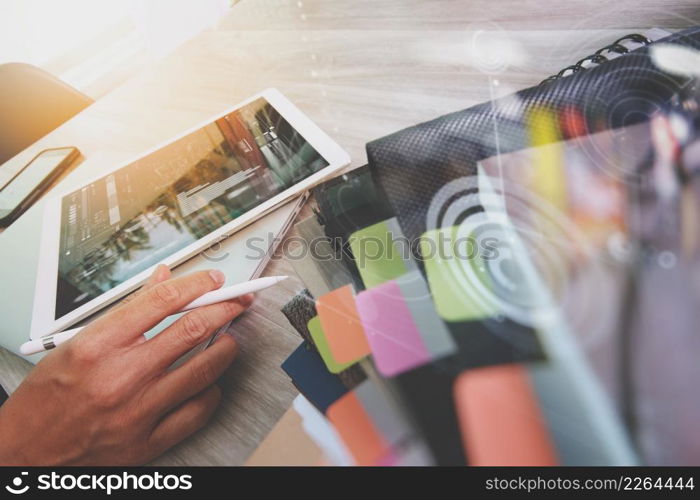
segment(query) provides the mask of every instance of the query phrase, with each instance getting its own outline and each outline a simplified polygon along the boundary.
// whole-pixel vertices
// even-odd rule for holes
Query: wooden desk
[[[606,0],[545,2],[525,0],[480,1],[365,0],[345,1],[313,0],[245,0],[235,6],[217,28],[200,34],[143,75],[137,76],[11,160],[9,167],[22,165],[43,148],[70,145],[79,146],[87,160],[63,181],[64,186],[125,160],[266,87],[277,87],[351,153],[355,167],[365,163],[364,144],[369,140],[433,117],[529,86],[626,33],[656,26],[675,30],[700,23],[700,7],[695,0],[620,0],[612,4]],[[284,287],[261,292],[253,309],[234,326],[242,346],[240,358],[222,378],[223,404],[207,428],[156,460],[159,465],[241,464],[289,406],[296,392],[278,366],[300,341],[279,310],[302,283],[290,280]],[[0,352],[0,382],[11,391],[16,387],[32,365],[6,351]],[[508,57],[481,47],[482,40],[493,40],[494,32]],[[265,274],[292,274],[290,265],[280,260],[271,265]],[[474,35],[487,29],[486,38]]]

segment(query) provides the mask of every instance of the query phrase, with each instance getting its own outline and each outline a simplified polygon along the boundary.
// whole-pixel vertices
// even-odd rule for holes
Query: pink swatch
[[[381,374],[388,377],[394,376],[429,362],[431,358],[398,285],[394,281],[390,281],[359,293],[356,297],[356,305],[376,366]]]

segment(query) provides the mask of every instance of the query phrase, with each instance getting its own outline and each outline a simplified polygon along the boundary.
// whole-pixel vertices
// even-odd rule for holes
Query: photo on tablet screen
[[[58,319],[214,231],[327,166],[329,162],[264,98],[259,98],[203,127],[136,161],[64,197],[61,203],[61,220],[55,318]]]

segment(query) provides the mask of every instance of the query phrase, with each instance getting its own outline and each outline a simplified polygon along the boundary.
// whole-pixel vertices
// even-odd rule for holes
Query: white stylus
[[[243,295],[256,292],[272,286],[284,280],[288,276],[275,276],[273,277],[265,277],[234,285],[209,292],[194,300],[178,311],[178,313],[236,298]],[[29,355],[52,349],[70,339],[84,327],[80,327],[26,342],[20,346],[20,353],[23,355]]]

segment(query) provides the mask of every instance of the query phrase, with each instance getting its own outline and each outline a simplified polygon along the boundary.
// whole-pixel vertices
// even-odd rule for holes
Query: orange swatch
[[[327,411],[327,417],[334,426],[351,454],[355,460],[356,465],[367,466],[378,464],[390,451],[390,447],[373,423],[354,391],[346,394],[330,406]]]
[[[355,362],[370,354],[370,349],[355,304],[352,285],[347,285],[321,296],[316,303],[317,313],[331,353],[336,362],[342,364]]]
[[[465,451],[469,465],[486,466],[545,466],[558,464],[557,456],[526,369],[523,365],[511,364],[467,370],[461,373],[454,383],[454,398]]]

